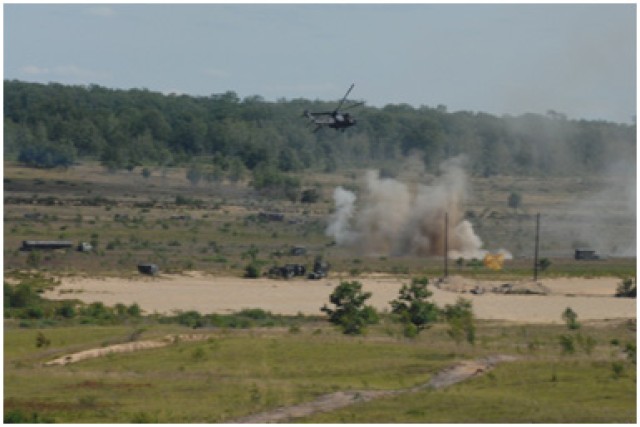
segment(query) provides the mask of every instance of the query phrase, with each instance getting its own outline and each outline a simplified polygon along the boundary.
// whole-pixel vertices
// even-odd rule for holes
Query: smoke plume
[[[464,219],[463,203],[466,196],[468,181],[462,165],[464,161],[463,156],[443,162],[440,166],[440,175],[428,183],[419,182],[407,183],[393,178],[381,178],[378,171],[368,171],[365,175],[363,193],[358,200],[354,193],[341,187],[337,187],[334,192],[335,210],[330,219],[326,234],[334,238],[338,245],[348,246],[370,255],[405,255],[428,256],[443,255],[445,248],[445,214],[448,214],[448,241],[449,255],[453,257],[474,258],[482,258],[486,253],[482,248],[483,244],[481,240],[474,232],[471,224]],[[413,175],[425,175],[413,172]]]

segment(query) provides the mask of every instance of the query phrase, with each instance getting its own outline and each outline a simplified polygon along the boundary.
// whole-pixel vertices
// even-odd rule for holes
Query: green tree
[[[301,197],[301,202],[304,203],[308,203],[310,204],[315,203],[319,200],[320,196],[318,189],[314,188],[310,189],[303,190]]]
[[[454,305],[446,305],[444,311],[444,316],[450,328],[447,332],[458,344],[465,338],[469,344],[475,344],[475,326],[472,308],[472,301],[461,298],[460,297]]]
[[[538,263],[538,265],[541,271],[545,271],[551,266],[552,262],[547,258],[541,258]]]
[[[68,143],[39,143],[25,146],[21,148],[18,156],[18,160],[25,165],[40,168],[51,168],[62,167],[66,168],[72,165],[76,159],[76,150],[74,146]]]
[[[203,173],[202,166],[193,162],[188,168],[186,173],[186,177],[193,186],[197,186],[203,178]]]
[[[568,306],[562,314],[562,318],[565,322],[568,328],[574,330],[579,329],[581,324],[577,321],[578,315],[569,307]]]
[[[371,297],[371,292],[362,292],[362,284],[356,281],[348,282],[344,281],[339,284],[330,296],[330,302],[336,307],[332,309],[325,304],[320,310],[327,314],[331,322],[340,326],[345,334],[355,335],[362,334],[367,324],[376,324],[379,320],[377,313],[373,307],[365,305],[365,301]]]
[[[520,206],[521,204],[522,198],[520,194],[515,192],[513,192],[509,195],[508,200],[508,206],[513,209],[515,213]]]
[[[404,284],[400,290],[398,299],[391,301],[392,312],[397,315],[405,326],[405,335],[411,336],[430,326],[437,321],[439,313],[437,306],[427,299],[433,295],[428,289],[428,278],[419,279],[414,277],[410,285]]]

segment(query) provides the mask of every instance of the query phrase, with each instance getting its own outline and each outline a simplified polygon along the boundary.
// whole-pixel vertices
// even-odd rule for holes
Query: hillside
[[[267,102],[259,95],[240,99],[234,91],[203,97],[165,95],[143,89],[117,90],[96,86],[65,86],[53,83],[46,85],[16,81],[4,81],[4,158],[20,159],[23,163],[42,167],[67,166],[80,159],[99,159],[103,165],[113,170],[144,166],[170,166],[191,164],[203,176],[213,180],[225,178],[239,180],[251,173],[261,175],[304,170],[333,171],[347,167],[378,167],[394,175],[402,159],[415,152],[420,156],[428,170],[435,171],[442,161],[462,154],[468,158],[468,172],[474,176],[520,175],[529,176],[541,175],[564,176],[599,174],[607,171],[621,159],[635,158],[635,126],[598,121],[569,120],[561,113],[549,111],[544,115],[532,114],[498,117],[480,112],[461,111],[449,112],[445,106],[415,108],[405,104],[389,104],[382,108],[360,107],[351,111],[359,123],[343,133],[326,128],[316,134],[302,114],[303,110],[332,111],[337,102],[300,99]]]

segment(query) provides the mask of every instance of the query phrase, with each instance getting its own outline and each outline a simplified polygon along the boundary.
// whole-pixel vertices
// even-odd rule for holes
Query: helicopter
[[[310,112],[307,110],[304,111],[303,116],[308,118],[316,127],[313,132],[316,132],[324,126],[327,126],[334,129],[343,131],[347,128],[356,125],[356,120],[348,113],[342,113],[340,109],[351,91],[355,85],[355,83],[350,86],[350,87],[334,111],[326,112]],[[348,106],[343,110],[347,110],[364,104],[364,102],[359,102]]]

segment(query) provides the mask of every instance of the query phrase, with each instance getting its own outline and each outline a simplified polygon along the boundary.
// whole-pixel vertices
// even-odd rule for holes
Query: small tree
[[[562,319],[566,322],[568,328],[574,330],[579,329],[581,325],[577,321],[578,315],[569,307],[567,307],[563,313],[562,315]]]
[[[301,201],[302,203],[306,203],[310,204],[315,203],[319,200],[320,196],[320,194],[317,189],[313,188],[311,189],[307,189],[303,191],[302,190]]]
[[[543,258],[539,260],[538,265],[541,271],[545,271],[551,266],[552,262],[547,258]]]
[[[444,311],[444,316],[450,327],[448,334],[459,344],[464,337],[471,344],[475,344],[475,327],[471,301],[461,298],[460,297],[454,305],[446,304]]]
[[[197,186],[199,184],[203,177],[203,173],[202,168],[200,165],[193,163],[195,164],[190,165],[186,173],[186,177],[193,186]]]
[[[519,207],[520,207],[522,199],[520,194],[515,192],[513,192],[509,195],[507,203],[510,208],[514,209],[515,213]]]
[[[42,332],[38,332],[37,336],[36,337],[36,347],[40,348],[43,347],[48,347],[51,343],[50,339],[47,338]]]
[[[261,271],[260,267],[257,262],[252,262],[245,266],[245,272],[244,277],[247,278],[259,278],[261,275]]]
[[[391,301],[392,312],[397,315],[405,326],[405,336],[415,336],[422,330],[431,326],[431,324],[437,321],[438,315],[438,309],[436,305],[426,300],[433,295],[427,288],[428,282],[428,278],[413,278],[411,285],[403,285],[399,292],[398,299]]]
[[[363,333],[367,324],[374,324],[378,322],[378,317],[377,313],[373,307],[364,305],[365,301],[371,297],[371,292],[362,292],[362,284],[356,281],[350,282],[342,282],[338,285],[330,296],[330,302],[336,306],[335,310],[330,308],[325,304],[320,311],[327,313],[331,322],[340,326],[345,334],[357,335]]]

